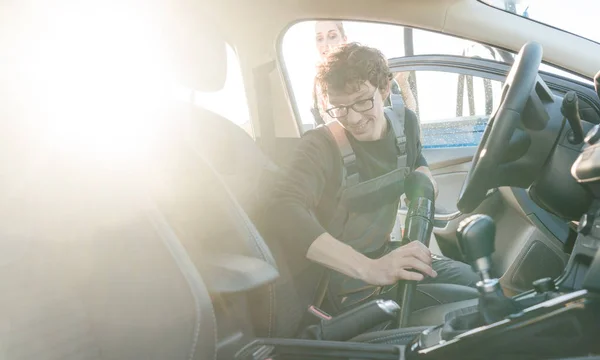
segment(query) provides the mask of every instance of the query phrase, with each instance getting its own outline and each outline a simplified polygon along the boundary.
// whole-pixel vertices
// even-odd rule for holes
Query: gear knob
[[[482,280],[489,279],[489,273],[491,269],[491,256],[494,251],[494,245],[496,228],[493,219],[487,215],[477,214],[467,218],[460,223],[457,230],[457,236],[460,249],[465,259],[472,267],[474,271],[480,273]]]

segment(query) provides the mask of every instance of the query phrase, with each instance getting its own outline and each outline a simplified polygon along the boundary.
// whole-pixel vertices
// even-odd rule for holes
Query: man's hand
[[[307,253],[308,259],[353,278],[358,279],[373,285],[389,285],[394,284],[400,280],[412,280],[419,281],[424,278],[424,274],[434,277],[438,275],[431,267],[432,260],[431,253],[422,243],[416,241],[396,249],[378,259],[371,259],[336,239],[327,233],[322,233],[310,246]],[[410,272],[411,268],[421,273]]]
[[[380,258],[372,260],[365,269],[363,276],[360,279],[372,285],[391,285],[403,280],[409,280],[420,281],[424,279],[424,274],[435,278],[438,274],[431,268],[432,259],[430,250],[420,242],[415,241],[396,249]],[[416,270],[417,272],[409,271]]]

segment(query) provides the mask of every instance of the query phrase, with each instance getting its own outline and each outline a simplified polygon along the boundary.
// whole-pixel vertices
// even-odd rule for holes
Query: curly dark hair
[[[316,79],[317,83],[321,88],[324,94],[327,94],[329,89],[336,91],[358,91],[360,87],[365,81],[369,81],[373,86],[381,90],[387,90],[393,76],[389,69],[388,63],[386,57],[377,49],[352,42],[338,47],[327,55],[324,61],[318,65]]]

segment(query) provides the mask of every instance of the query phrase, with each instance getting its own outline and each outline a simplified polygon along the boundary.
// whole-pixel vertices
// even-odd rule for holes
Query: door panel
[[[458,250],[456,231],[459,222],[468,216],[457,211],[456,202],[487,121],[499,103],[497,90],[510,69],[509,65],[482,60],[448,56],[417,56],[390,60],[391,67],[394,72],[411,72],[421,122],[423,151],[439,188],[435,221],[433,251],[462,261],[462,256]],[[570,233],[567,224],[539,207],[529,197],[525,189],[501,188],[490,192],[474,213],[488,214],[495,220],[497,228],[495,244],[496,251],[493,256],[495,275],[501,278],[501,282],[507,294],[515,294],[530,289],[532,281],[542,277],[555,277],[560,275],[568,257],[564,249]],[[590,86],[548,74],[540,74],[556,96],[562,96],[569,90],[576,90],[581,100],[581,116],[592,122],[599,122],[600,104]],[[404,205],[399,211],[401,222],[407,209]]]
[[[439,195],[436,201],[436,214],[449,214],[454,213],[458,210],[456,207],[456,201],[465,179],[467,172],[465,171],[454,172],[438,173],[434,174],[434,178],[439,185]]]
[[[436,214],[450,214],[458,211],[456,204],[458,196],[467,174],[471,166],[472,159],[476,150],[476,147],[462,147],[460,148],[428,149],[423,149],[423,154],[427,161],[433,176],[438,185],[439,193],[436,203]],[[400,209],[402,214],[407,211],[406,205],[403,201]]]
[[[466,147],[433,148],[426,148],[422,151],[427,160],[427,161],[432,172],[437,173],[445,173],[453,171],[462,171],[460,170],[468,171],[470,168],[470,163],[475,154],[477,147],[475,146],[470,146]]]
[[[459,259],[460,254],[456,253],[457,243],[452,238],[458,223],[463,218],[459,214],[456,205],[457,199],[467,174],[471,166],[472,159],[476,151],[476,147],[470,147],[440,148],[427,148],[423,149],[423,154],[427,160],[433,176],[438,185],[439,193],[436,202],[436,218],[440,219],[435,222],[434,234],[430,240],[430,247],[431,251],[437,254],[445,254]],[[403,198],[402,205],[399,210],[399,221],[403,224],[405,220],[407,208]],[[447,215],[446,217],[440,215]]]
[[[421,128],[423,151],[440,189],[434,234],[433,251],[461,260],[462,256],[458,250],[456,232],[459,223],[470,214],[460,214],[456,209],[457,198],[471,165],[471,161],[489,117],[498,105],[499,88],[511,66],[489,61],[448,56],[415,56],[390,61],[392,71],[399,72],[411,71],[413,91],[416,98]],[[565,223],[541,209],[529,199],[526,190],[508,188],[492,191],[474,212],[490,215],[497,223],[496,250],[494,257],[495,269],[505,289],[510,293],[517,293],[531,288],[531,281],[543,276],[555,276],[564,266],[565,254],[564,245],[568,232]],[[600,106],[593,90],[585,85],[547,74],[541,75],[557,96],[562,96],[568,90],[574,89],[580,97],[585,118],[593,122],[599,121]],[[298,139],[278,139],[276,144],[278,160],[285,158]],[[404,224],[406,207],[399,208],[399,223]]]
[[[423,153],[428,162],[431,171],[438,185],[439,190],[439,194],[436,200],[436,213],[441,214],[448,214],[456,212],[458,210],[456,206],[457,199],[467,174],[471,166],[471,162],[477,147],[456,147],[458,148],[424,149]]]

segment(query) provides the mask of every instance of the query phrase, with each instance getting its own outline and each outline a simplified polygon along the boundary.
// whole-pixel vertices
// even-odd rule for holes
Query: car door
[[[499,102],[502,84],[516,55],[512,52],[447,34],[404,26],[356,21],[343,21],[350,41],[356,41],[378,49],[386,56],[406,105],[416,112],[421,122],[423,152],[439,186],[436,221],[434,250],[456,259],[462,259],[455,234],[458,223],[468,215],[457,212],[456,201],[487,122]],[[491,191],[475,212],[490,214],[495,221],[497,228],[494,259],[496,272],[508,293],[530,289],[532,281],[543,277],[559,275],[564,267],[573,238],[568,224],[537,206],[529,197],[526,189],[500,188]],[[282,116],[272,117],[275,124],[273,134],[262,131],[258,140],[278,163],[284,163],[298,142],[298,136],[316,125],[311,113],[315,66],[308,55],[314,52],[314,23],[300,22],[290,27],[283,39],[280,63],[294,117],[293,121]],[[543,77],[557,96],[561,96],[571,89],[578,92],[582,119],[598,124],[600,104],[590,81],[548,64],[542,64]],[[273,128],[268,116],[261,116],[261,129]],[[261,107],[267,113],[279,103],[275,101]],[[403,224],[406,207],[399,209],[399,224]],[[269,84],[267,80],[256,84]]]
[[[468,215],[459,212],[456,205],[457,199],[488,120],[499,103],[503,82],[510,68],[510,64],[481,59],[456,56],[425,55],[390,59],[390,68],[395,75],[401,72],[410,72],[411,91],[416,99],[418,113],[421,124],[421,139],[425,157],[439,188],[439,194],[436,204],[436,217],[434,233],[440,251],[445,255],[458,259],[462,258],[457,245],[456,232],[459,222]],[[508,291],[521,292],[531,287],[531,281],[541,277],[559,275],[566,263],[570,237],[569,224],[544,210],[531,201],[525,189],[501,188],[489,192],[486,199],[475,212],[488,214],[493,217],[497,224],[496,250],[494,257],[497,271]],[[600,122],[600,105],[592,87],[588,84],[547,73],[540,74],[557,96],[562,96],[569,90],[576,90],[581,100],[580,109],[582,118],[593,123]],[[400,223],[406,214],[407,208],[405,204],[399,209]]]

